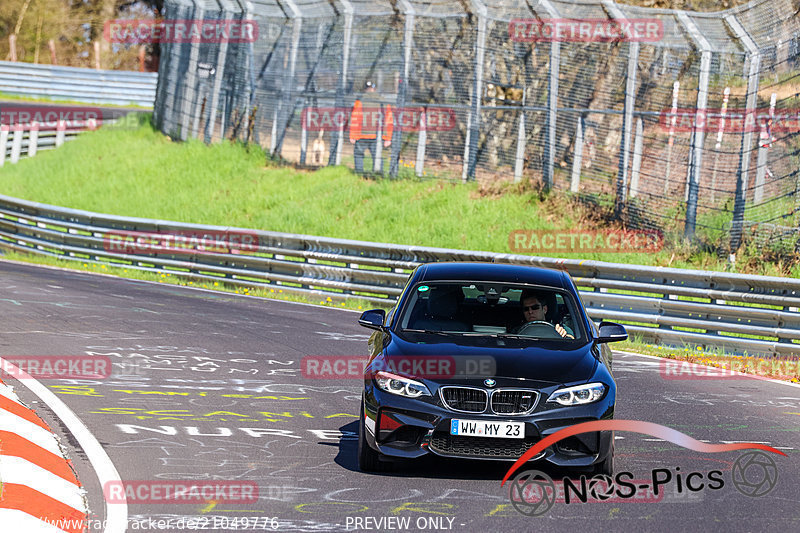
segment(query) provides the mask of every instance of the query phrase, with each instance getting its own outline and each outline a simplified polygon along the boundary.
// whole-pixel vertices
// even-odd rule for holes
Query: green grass
[[[227,142],[206,146],[201,141],[174,142],[151,127],[145,118],[139,127],[106,126],[95,132],[89,132],[57,149],[0,168],[0,192],[7,195],[47,203],[103,213],[391,243],[509,253],[509,233],[517,229],[601,229],[592,218],[591,209],[567,193],[556,192],[545,195],[525,184],[507,184],[485,189],[474,183],[465,184],[426,179],[365,179],[342,167],[327,167],[311,173],[269,163],[260,147]],[[539,253],[535,255],[650,265],[719,270],[730,269],[726,261],[685,244],[673,235],[659,253],[593,253],[587,254]],[[755,262],[760,273],[779,275],[787,274],[777,266]],[[800,265],[794,265],[792,274],[800,278]]]

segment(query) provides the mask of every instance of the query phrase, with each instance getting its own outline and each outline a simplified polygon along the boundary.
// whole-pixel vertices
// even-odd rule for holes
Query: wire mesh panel
[[[763,0],[717,14],[648,9],[605,1],[541,0],[533,4],[507,0],[380,0],[258,0],[247,4],[225,0],[166,0],[164,18],[251,22],[257,31],[248,38],[163,43],[154,121],[162,131],[178,139],[202,137],[207,143],[227,139],[260,144],[271,156],[311,167],[340,164],[391,177],[419,177],[469,181],[530,181],[575,193],[598,203],[616,205],[616,214],[629,226],[674,230],[678,220],[686,232],[734,253],[744,239],[763,247],[797,238],[800,179],[800,19],[791,0]]]

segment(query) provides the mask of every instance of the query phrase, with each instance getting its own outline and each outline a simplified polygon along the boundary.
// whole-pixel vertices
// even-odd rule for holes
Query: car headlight
[[[423,383],[385,371],[378,371],[374,379],[380,389],[390,393],[411,398],[415,398],[423,395],[432,396],[427,387]]]
[[[606,389],[605,385],[598,383],[591,383],[582,385],[559,389],[553,392],[547,400],[549,402],[554,402],[564,406],[568,406],[588,404],[599,400],[603,395]]]

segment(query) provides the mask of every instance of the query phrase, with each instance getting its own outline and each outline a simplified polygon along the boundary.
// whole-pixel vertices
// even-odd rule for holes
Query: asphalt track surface
[[[515,511],[501,482],[509,463],[425,459],[385,474],[362,474],[355,465],[359,382],[305,379],[299,369],[304,355],[365,355],[368,331],[358,326],[354,312],[10,263],[0,261],[0,353],[7,358],[22,355],[100,355],[112,358],[115,368],[110,378],[92,381],[63,379],[41,381],[75,412],[103,446],[123,480],[248,480],[259,484],[257,503],[128,504],[130,530],[148,531],[146,519],[169,521],[175,531],[341,531],[394,530],[406,518],[411,531],[800,531],[798,450],[800,446],[800,388],[761,380],[665,380],[656,359],[618,353],[613,364],[618,385],[616,418],[656,422],[710,443],[747,441],[766,443],[787,453],[786,457],[771,454],[778,468],[777,487],[764,497],[743,496],[731,483],[732,464],[745,452],[700,453],[638,433],[616,433],[616,471],[630,471],[636,480],[650,480],[654,468],[665,468],[675,473],[723,471],[724,487],[677,494],[674,481],[662,490],[662,500],[558,502],[542,517],[527,517]],[[18,383],[16,390],[61,436],[87,489],[93,519],[103,520],[103,496],[96,474],[76,440],[44,404]],[[195,518],[194,526],[177,529],[180,519]]]

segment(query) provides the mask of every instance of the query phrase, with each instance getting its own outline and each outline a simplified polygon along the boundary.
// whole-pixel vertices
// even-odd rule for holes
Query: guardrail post
[[[24,125],[19,123],[12,126],[14,134],[12,144],[12,149],[10,159],[10,163],[15,164],[18,162],[21,154],[21,149],[24,132]]]
[[[29,139],[27,153],[28,157],[33,157],[37,154],[38,146],[39,126],[38,122],[34,121],[30,124]]]
[[[427,108],[424,108],[420,116],[418,139],[416,157],[415,170],[415,174],[418,178],[424,175],[424,168],[426,145],[427,135],[426,114]]]
[[[577,128],[574,146],[574,150],[570,190],[574,193],[579,192],[580,181],[582,165],[582,159],[584,146],[585,116],[584,114],[580,114],[577,123]]]
[[[483,75],[486,41],[488,11],[486,5],[480,0],[472,0],[472,4],[477,13],[478,23],[475,57],[474,81],[470,114],[468,143],[466,147],[464,166],[465,173],[462,177],[464,181],[474,180],[476,171],[478,146],[480,133],[481,117],[481,105],[483,90]]]
[[[680,11],[676,16],[701,52],[701,57],[693,140],[691,149],[692,153],[690,160],[690,173],[688,187],[687,209],[684,230],[685,238],[692,239],[695,233],[698,201],[700,173],[701,174],[704,139],[704,130],[707,124],[707,111],[708,89],[711,61],[712,49],[709,43],[686,12]]]
[[[736,37],[740,40],[747,52],[747,58],[749,62],[749,70],[747,78],[747,87],[744,122],[744,131],[742,137],[740,152],[731,232],[730,253],[730,261],[735,262],[735,255],[742,242],[742,237],[748,175],[752,145],[752,130],[756,122],[755,111],[759,81],[758,76],[760,68],[761,55],[755,42],[732,13],[723,18]]]
[[[351,41],[352,37],[353,13],[353,8],[351,3],[347,0],[340,0],[344,8],[345,14],[345,19],[343,39],[342,68],[339,88],[336,99],[336,110],[344,109],[345,104],[345,100],[344,96],[347,89],[347,81]],[[328,165],[337,165],[341,164],[342,151],[345,140],[345,125],[343,121],[338,130],[336,141],[331,143],[331,147],[329,161]]]
[[[0,124],[0,167],[4,166],[7,150],[7,146],[10,128],[8,124]]]
[[[60,120],[57,122],[56,133],[56,137],[55,144],[56,148],[60,147],[64,143],[65,139],[66,123],[64,120]]]
[[[638,117],[636,121],[632,166],[630,188],[630,197],[634,198],[638,195],[639,189],[639,181],[641,165],[643,145],[643,122],[641,117]]]

